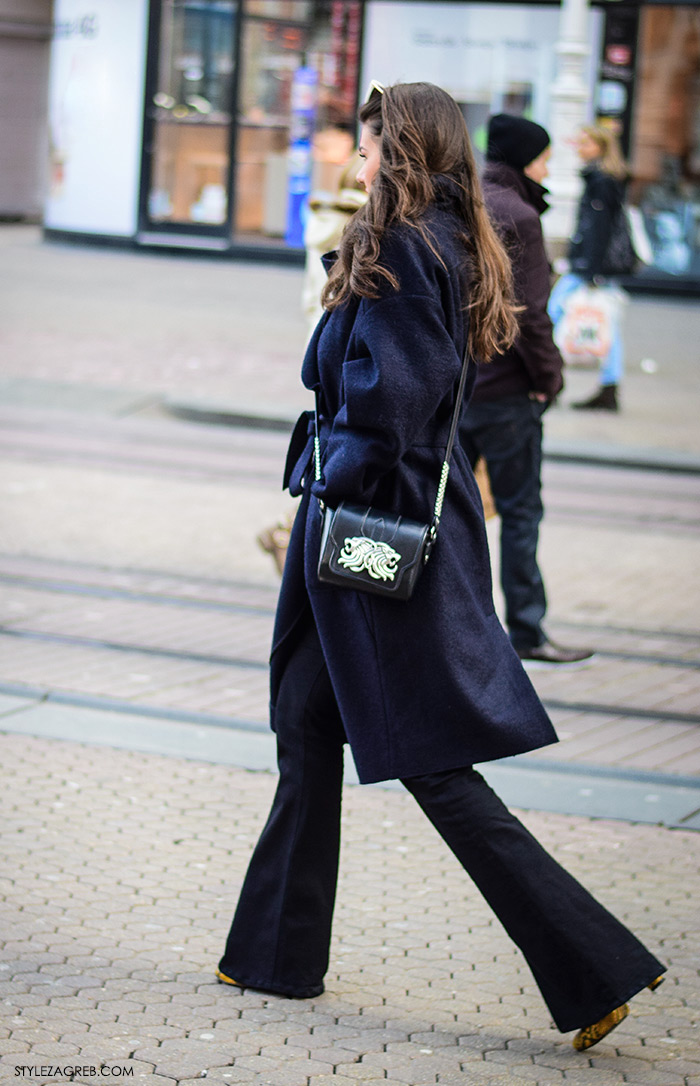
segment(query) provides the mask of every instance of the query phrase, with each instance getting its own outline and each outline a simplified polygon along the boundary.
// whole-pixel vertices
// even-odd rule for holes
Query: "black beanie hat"
[[[486,158],[490,162],[502,162],[521,170],[537,158],[550,144],[549,134],[542,126],[525,118],[506,114],[497,114],[490,118],[488,128],[488,138]]]

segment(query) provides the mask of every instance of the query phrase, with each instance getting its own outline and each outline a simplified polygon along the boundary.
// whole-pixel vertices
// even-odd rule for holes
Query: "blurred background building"
[[[482,146],[487,116],[496,111],[522,113],[552,128],[556,103],[552,93],[560,61],[560,3],[447,0],[9,0],[0,0],[0,132],[5,150],[0,167],[0,216],[42,217],[47,235],[138,246],[198,249],[278,261],[300,261],[305,204],[311,191],[332,191],[356,138],[355,112],[369,80],[431,80],[445,87],[460,103],[478,149]],[[641,207],[654,261],[637,279],[649,288],[697,291],[700,287],[700,4],[695,0],[660,3],[636,0],[576,0],[586,8],[583,68],[587,119],[600,118],[617,127],[633,170],[629,198]]]
[[[0,161],[0,216],[6,220],[40,217],[44,204],[48,174],[48,83],[52,25],[52,0],[0,0],[0,146],[4,149]]]

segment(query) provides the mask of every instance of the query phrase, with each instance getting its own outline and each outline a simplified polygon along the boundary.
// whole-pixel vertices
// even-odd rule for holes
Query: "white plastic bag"
[[[639,207],[632,205],[625,207],[625,212],[629,226],[633,247],[638,260],[644,265],[652,265],[654,261],[654,253],[646,227],[643,215]]]
[[[581,367],[595,367],[609,354],[616,325],[620,318],[624,295],[615,287],[592,287],[583,285],[572,292],[563,303],[564,311],[554,330],[554,339],[567,365]]]

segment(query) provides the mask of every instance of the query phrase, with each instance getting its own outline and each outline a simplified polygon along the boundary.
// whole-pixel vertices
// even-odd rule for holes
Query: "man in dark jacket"
[[[548,207],[542,182],[546,176],[551,139],[544,128],[524,118],[500,114],[489,119],[487,161],[483,179],[486,204],[491,217],[508,250],[513,265],[516,299],[522,307],[518,339],[508,351],[479,367],[475,388],[461,426],[461,443],[473,466],[481,456],[486,462],[495,504],[501,519],[501,582],[506,604],[506,624],[514,647],[521,658],[555,664],[570,663],[591,657],[590,649],[568,649],[549,640],[541,627],[546,609],[546,595],[536,556],[539,526],[543,511],[541,496],[542,414],[562,389],[562,358],[554,342],[546,307],[550,289],[550,269],[539,218]]]

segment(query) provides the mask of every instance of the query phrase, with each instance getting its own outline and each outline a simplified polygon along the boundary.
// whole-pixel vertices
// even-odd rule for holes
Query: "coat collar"
[[[486,166],[483,176],[484,183],[492,184],[515,191],[523,200],[529,204],[541,215],[548,209],[549,204],[545,198],[549,193],[546,188],[526,176],[523,171],[505,163],[493,163],[489,162]]]

